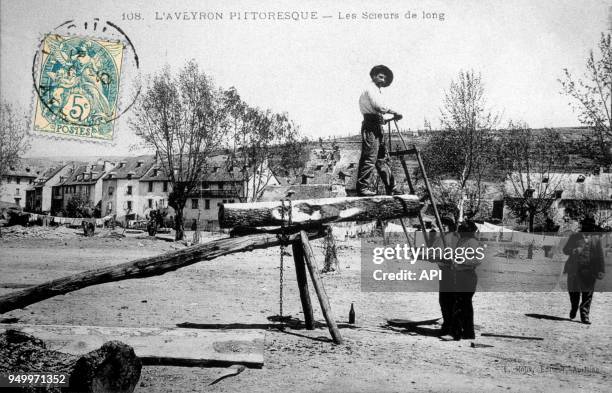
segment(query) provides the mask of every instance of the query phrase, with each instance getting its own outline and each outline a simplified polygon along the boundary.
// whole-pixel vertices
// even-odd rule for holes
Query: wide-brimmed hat
[[[380,73],[382,73],[386,75],[386,79],[385,84],[382,86],[385,87],[389,86],[392,83],[393,79],[393,73],[387,66],[383,65],[376,65],[371,69],[370,73],[370,77],[372,78],[376,75]]]

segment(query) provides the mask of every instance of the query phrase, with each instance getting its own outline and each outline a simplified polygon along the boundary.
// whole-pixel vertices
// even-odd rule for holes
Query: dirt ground
[[[589,326],[567,320],[536,319],[525,315],[531,313],[566,318],[570,309],[567,293],[476,293],[474,300],[477,340],[444,341],[434,335],[435,326],[428,326],[418,332],[389,327],[385,320],[393,318],[422,320],[440,317],[437,293],[367,293],[360,290],[359,240],[339,242],[340,272],[321,275],[337,321],[346,324],[351,301],[356,305],[356,327],[340,329],[346,344],[331,344],[327,328],[266,330],[264,369],[248,369],[238,375],[208,386],[223,369],[212,368],[145,366],[136,392],[406,392],[534,391],[543,392],[609,392],[612,376],[612,293],[595,293]],[[279,250],[276,248],[232,255],[193,265],[159,277],[123,281],[90,287],[1,315],[0,319],[17,318],[19,323],[147,327],[174,327],[178,322],[268,324],[267,317],[278,314]],[[137,235],[118,238],[101,236],[82,238],[76,229],[74,234],[64,233],[59,236],[6,236],[0,240],[0,294],[6,294],[28,284],[33,284],[94,268],[154,255],[186,246]],[[291,258],[285,272],[285,313],[301,319],[301,308]],[[500,334],[543,337],[542,341],[487,337],[480,335],[485,332]],[[322,241],[314,241],[314,249],[320,265],[323,259]],[[315,304],[315,319],[324,324],[320,308]],[[472,342],[491,347],[470,347]]]

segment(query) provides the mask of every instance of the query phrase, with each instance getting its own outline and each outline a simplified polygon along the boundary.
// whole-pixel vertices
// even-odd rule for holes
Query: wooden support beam
[[[306,268],[304,260],[304,254],[302,246],[300,242],[296,241],[292,243],[292,249],[296,271],[296,275],[299,291],[304,317],[306,329],[310,330],[314,330],[314,319],[312,306],[308,286]]]
[[[414,149],[409,149],[403,150],[393,151],[388,154],[391,156],[397,156],[402,157],[406,155],[415,154],[416,152],[417,151],[413,148]]]
[[[0,324],[0,336],[4,331],[17,330],[43,341],[47,349],[77,356],[81,356],[100,347],[107,341],[118,341],[129,346],[144,365],[212,367],[227,367],[233,364],[240,364],[252,368],[262,368],[264,363],[264,349],[265,331],[250,329],[230,330],[226,329],[210,330],[183,328],[135,327],[85,326],[63,325]]]
[[[289,203],[279,201],[247,203],[237,203],[221,205],[219,209],[219,223],[222,228],[279,226],[287,225],[290,221],[290,226],[302,227],[315,224],[325,224],[334,222],[357,221],[387,220],[405,217],[417,217],[422,205],[418,197],[414,195],[399,195],[395,196],[379,195],[370,197],[353,197],[331,198],[292,201],[289,211]]]
[[[333,340],[336,344],[343,344],[343,339],[342,338],[326,294],[321,280],[319,276],[318,267],[310,244],[308,234],[304,231],[300,231],[300,237],[304,255],[304,259],[308,268],[312,281],[313,286],[317,294],[321,308],[329,330]]]
[[[280,245],[280,240],[276,235],[268,234],[257,234],[248,236],[222,239],[151,257],[144,258],[116,265],[104,267],[87,271],[58,279],[0,296],[0,314],[16,309],[23,308],[31,304],[56,296],[94,285],[130,279],[157,276],[203,261],[235,253],[248,251]],[[315,238],[325,237],[325,231],[322,227],[319,232],[313,232],[308,235]],[[300,234],[289,235],[289,241],[297,240]]]

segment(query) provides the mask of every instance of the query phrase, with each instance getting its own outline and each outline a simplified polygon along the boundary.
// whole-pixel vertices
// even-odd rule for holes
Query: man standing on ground
[[[585,324],[590,324],[590,310],[596,279],[603,279],[605,272],[605,263],[603,249],[600,238],[596,232],[598,230],[593,217],[586,217],[581,224],[581,232],[575,233],[571,235],[563,249],[564,254],[568,255],[569,257],[564,266],[564,273],[568,273],[567,283],[571,306],[569,318],[574,319],[579,309],[580,311],[581,322]]]
[[[386,188],[386,194],[402,194],[396,187],[393,175],[387,161],[387,152],[384,140],[383,128],[384,122],[383,114],[390,114],[394,115],[393,119],[400,120],[403,116],[386,106],[383,101],[381,89],[390,85],[393,80],[393,73],[389,68],[383,65],[377,65],[371,69],[370,74],[372,81],[362,93],[359,99],[359,105],[363,118],[361,131],[362,139],[362,149],[359,164],[357,186],[359,196],[371,196],[377,194],[372,188],[372,180],[374,168],[377,170]]]

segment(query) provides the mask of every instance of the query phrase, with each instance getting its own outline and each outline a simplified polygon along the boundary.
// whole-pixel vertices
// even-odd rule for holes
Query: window
[[[219,190],[223,190],[224,186],[225,185],[221,182],[218,183],[218,188]]]
[[[20,184],[21,179],[19,178],[21,177],[16,177],[16,184]]]
[[[579,175],[576,181],[578,183],[583,183],[585,181],[585,177],[584,175],[580,175],[580,177]]]
[[[224,199],[222,202],[223,204],[227,203],[227,200]]]
[[[130,180],[132,179],[132,174],[130,173],[127,174],[127,179]]]
[[[157,177],[158,175],[158,169],[154,169],[153,174],[154,177]]]
[[[153,199],[148,199],[148,208],[153,208]]]
[[[108,195],[111,196],[112,196],[114,192],[114,188],[113,186],[109,186],[108,191]]]
[[[198,209],[198,199],[191,199],[191,208],[194,209]]]
[[[131,211],[132,209],[132,201],[127,201],[127,209]]]
[[[168,190],[168,183],[169,182],[165,181],[163,183],[163,192],[167,192]]]
[[[205,199],[205,209],[208,210],[210,209],[210,201],[209,199]]]
[[[153,182],[148,182],[148,192],[153,192]]]
[[[18,188],[16,188],[15,195],[20,195],[20,189]]]
[[[132,186],[127,186],[127,195],[132,195]]]
[[[543,177],[542,179],[542,183],[547,183],[549,182],[549,178],[547,177]]]

